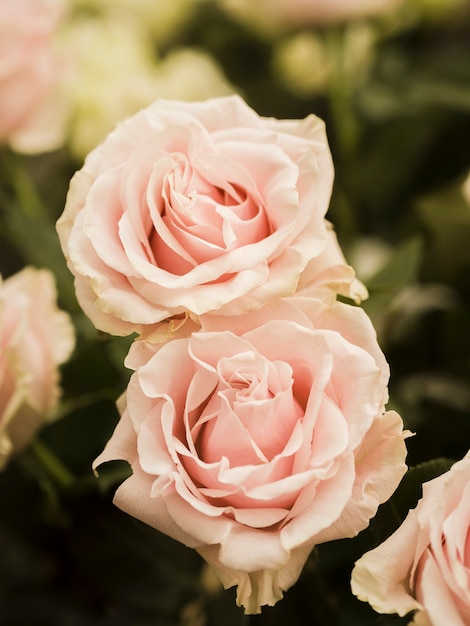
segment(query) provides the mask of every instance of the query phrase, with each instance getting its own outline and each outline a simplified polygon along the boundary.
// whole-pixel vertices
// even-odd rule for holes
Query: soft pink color
[[[303,120],[281,120],[260,117],[236,95],[194,103],[158,101],[121,124],[87,158],[83,167],[72,179],[64,212],[57,225],[62,247],[75,281],[77,297],[84,310],[98,329],[119,335],[137,332],[145,337],[167,318],[189,314],[196,316],[209,312],[232,316],[259,308],[271,300],[295,293],[302,272],[330,246],[338,246],[324,217],[328,207],[333,179],[333,167],[323,122],[312,114]],[[355,278],[350,267],[346,284]],[[322,260],[319,271],[326,270]]]
[[[57,295],[53,276],[49,271],[27,268],[0,283],[0,468],[4,466],[10,456],[28,444],[42,424],[52,417],[60,392],[58,366],[67,360],[74,347],[74,330],[68,314],[58,309],[56,302]]]
[[[103,453],[95,460],[94,467],[111,460],[124,459],[130,463],[134,474],[118,488],[114,501],[119,508],[198,551],[217,573],[225,587],[237,586],[237,602],[249,613],[259,613],[262,605],[274,605],[297,579],[312,548],[317,543],[356,535],[376,513],[378,505],[390,497],[406,470],[403,424],[396,412],[386,412],[388,368],[369,319],[361,308],[336,302],[330,306],[314,298],[279,299],[261,309],[242,316],[201,316],[202,330],[159,346],[143,341],[134,342],[125,364],[135,370],[119,404],[121,418]]]
[[[63,131],[62,122],[63,113],[58,92],[58,87],[63,68],[53,47],[53,36],[61,20],[63,4],[60,0],[0,0],[0,143],[9,143],[14,149],[24,152],[39,152],[57,147],[61,140]]]
[[[411,510],[402,525],[385,542],[366,554],[356,563],[352,577],[352,590],[361,600],[369,602],[378,613],[397,613],[402,616],[416,610],[412,623],[421,626],[467,626],[470,622],[470,452],[463,459],[453,465],[449,471],[423,485],[423,496],[415,509]]]

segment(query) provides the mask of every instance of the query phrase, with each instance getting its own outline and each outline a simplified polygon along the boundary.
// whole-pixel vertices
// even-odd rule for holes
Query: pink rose
[[[58,0],[0,0],[0,143],[8,143],[15,149],[26,152],[37,152],[56,148],[62,139],[64,115],[58,95],[58,84],[63,69],[53,48],[52,38],[59,25],[62,12],[62,3]]]
[[[352,576],[352,591],[362,600],[369,602],[378,613],[397,613],[401,616],[416,610],[413,623],[420,626],[465,626],[470,624],[470,452],[462,460],[454,464],[449,471],[423,485],[423,496],[415,509],[411,510],[402,525],[385,542],[366,554],[356,563]]]
[[[195,103],[158,101],[118,126],[103,143],[88,155],[83,168],[73,177],[63,215],[57,225],[62,247],[74,277],[79,302],[96,327],[113,334],[148,333],[160,322],[174,315],[216,313],[234,315],[259,308],[270,300],[295,293],[302,270],[325,250],[328,237],[325,219],[333,178],[333,167],[322,121],[310,114],[305,120],[280,120],[260,117],[236,95]]]
[[[51,418],[59,396],[59,377],[58,366],[67,360],[74,347],[74,330],[68,314],[57,309],[56,300],[57,296],[53,276],[49,271],[27,268],[0,283],[0,468],[4,466],[11,454],[20,450],[31,440],[42,423]]]
[[[116,458],[129,461],[134,473],[116,491],[114,503],[124,511],[198,551],[213,568],[226,587],[238,585],[237,602],[249,613],[260,612],[261,605],[274,605],[297,579],[314,544],[355,535],[368,525],[379,504],[389,498],[405,472],[405,445],[401,419],[394,411],[386,412],[388,369],[370,321],[362,309],[337,302],[330,307],[318,299],[298,297],[278,300],[252,313],[236,317],[201,316],[202,329],[185,338],[178,338],[159,346],[142,341],[134,342],[125,364],[135,370],[119,406],[122,415],[114,433],[93,467]]]

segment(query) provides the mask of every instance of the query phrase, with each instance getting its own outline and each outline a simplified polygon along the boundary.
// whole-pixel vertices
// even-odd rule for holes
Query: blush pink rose
[[[406,470],[403,424],[396,412],[386,411],[388,368],[369,319],[361,308],[336,302],[330,308],[321,300],[298,297],[278,300],[245,316],[227,317],[207,315],[201,317],[202,329],[185,338],[178,338],[159,346],[143,341],[135,341],[125,364],[135,370],[119,404],[121,418],[103,453],[95,460],[94,467],[111,460],[128,460],[134,473],[116,491],[114,503],[126,512],[179,541],[196,549],[215,571],[225,587],[237,586],[237,602],[249,613],[259,613],[262,605],[274,605],[297,579],[312,548],[317,543],[357,535],[375,514],[379,504],[389,498]]]
[[[58,87],[63,67],[53,47],[53,37],[61,21],[63,4],[60,0],[0,0],[0,143],[8,143],[15,149],[25,152],[38,152],[55,148],[59,145],[63,135],[63,113],[58,92]]]
[[[303,120],[280,120],[260,117],[236,95],[196,103],[158,101],[121,124],[87,158],[83,167],[72,179],[64,213],[56,225],[68,266],[74,275],[78,301],[97,328],[115,334],[148,333],[161,321],[176,315],[215,313],[234,315],[262,307],[267,301],[294,293],[303,269],[326,249],[329,236],[325,215],[329,202],[333,178],[333,166],[322,120],[312,115]]]
[[[421,626],[467,626],[470,622],[470,452],[463,459],[453,465],[449,471],[423,485],[423,496],[415,509],[411,510],[402,525],[385,542],[366,554],[356,563],[352,576],[352,590],[361,600],[369,602],[378,613],[398,613],[401,617],[414,610],[413,624]]]
[[[4,466],[12,454],[19,451],[30,442],[42,424],[51,418],[58,401],[60,391],[58,366],[68,359],[73,349],[75,340],[74,330],[68,314],[58,309],[56,302],[57,295],[53,276],[49,271],[27,268],[0,283],[0,469]]]

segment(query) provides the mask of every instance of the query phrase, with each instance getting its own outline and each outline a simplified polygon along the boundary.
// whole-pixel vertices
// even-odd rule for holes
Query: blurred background
[[[353,561],[392,532],[419,498],[422,481],[439,474],[470,448],[470,23],[469,0],[91,0],[35,1],[45,9],[17,32],[13,26],[26,15],[30,1],[20,0],[16,17],[7,8],[11,0],[0,0],[0,271],[4,280],[27,265],[50,269],[56,278],[60,306],[71,314],[77,334],[76,350],[62,369],[62,401],[33,444],[12,459],[0,474],[0,623],[4,626],[225,626],[252,625],[339,626],[405,624],[410,620],[378,615],[350,594],[349,579]],[[371,292],[363,307],[372,319],[391,369],[390,402],[416,436],[408,440],[410,471],[390,502],[383,505],[370,527],[357,538],[319,546],[309,560],[299,581],[274,608],[265,608],[260,616],[246,616],[236,607],[233,591],[223,591],[197,554],[125,515],[112,505],[112,492],[128,471],[124,464],[112,464],[96,479],[90,464],[103,448],[119,418],[114,402],[125,388],[130,373],[121,365],[131,340],[110,337],[95,330],[80,311],[53,226],[63,209],[69,181],[86,156],[120,121],[157,99],[197,100],[236,92],[261,115],[301,119],[312,112],[325,120],[337,176],[329,213],[347,258]],[[42,79],[37,85],[29,75],[11,96],[1,60],[8,59],[16,37],[31,37],[35,40],[15,49],[14,58],[37,59]],[[33,113],[23,116],[25,124],[8,124],[8,107],[18,110],[30,100]]]

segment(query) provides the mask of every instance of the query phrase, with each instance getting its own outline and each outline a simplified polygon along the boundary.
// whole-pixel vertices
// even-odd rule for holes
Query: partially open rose
[[[470,622],[470,452],[462,460],[454,464],[449,471],[423,485],[423,497],[395,533],[375,549],[367,553],[356,563],[352,577],[352,590],[362,600],[369,602],[374,609],[381,613],[397,613],[402,616],[412,611],[416,611],[413,622],[417,626],[467,626]]]
[[[4,466],[11,455],[27,445],[41,425],[50,419],[59,397],[59,365],[69,357],[74,345],[74,331],[69,315],[57,308],[57,296],[53,276],[49,271],[26,268],[0,284],[0,468]]]
[[[135,370],[120,406],[122,416],[110,441],[93,466],[120,458],[131,463],[133,474],[116,490],[115,503],[126,512],[187,545],[195,548],[212,566],[226,587],[238,585],[237,600],[250,613],[259,612],[262,605],[273,605],[296,580],[314,544],[355,535],[368,525],[379,504],[389,498],[406,470],[404,437],[401,418],[394,412],[386,412],[388,368],[369,320],[361,309],[336,302],[330,307],[318,299],[297,297],[290,300],[280,299],[255,312],[236,317],[201,316],[202,330],[159,346],[142,341],[134,342],[126,363]]]
[[[325,250],[329,235],[324,217],[328,206],[333,178],[333,167],[322,121],[312,115],[303,120],[279,120],[260,117],[236,95],[195,103],[158,101],[120,125],[86,159],[84,167],[72,179],[65,210],[57,225],[62,247],[75,280],[77,298],[95,326],[113,334],[146,333],[164,319],[189,312],[198,315],[209,312],[234,315],[262,307],[267,301],[295,293],[302,270]]]

